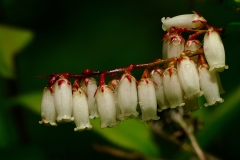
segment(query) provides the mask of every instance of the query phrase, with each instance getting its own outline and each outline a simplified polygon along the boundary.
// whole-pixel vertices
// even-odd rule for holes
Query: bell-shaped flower
[[[202,45],[200,41],[196,40],[188,40],[185,42],[185,46],[184,50],[196,51],[197,50],[202,47],[200,46]],[[197,55],[190,58],[193,60],[196,64],[198,61],[198,56]]]
[[[80,85],[82,89],[86,92],[87,96],[87,100],[89,109],[89,113],[90,119],[92,119],[98,117],[99,117],[98,112],[96,100],[94,96],[95,93],[97,89],[97,83],[95,79],[91,77],[89,78],[87,78],[81,81]]]
[[[118,101],[118,93],[119,81],[118,79],[115,79],[111,80],[108,84],[108,85],[113,91],[115,102],[116,112],[116,116],[118,121],[123,121],[127,119],[128,119],[128,117],[124,117],[121,111]]]
[[[203,105],[207,106],[205,107],[214,105],[218,103],[222,103],[224,100],[220,97],[218,81],[216,75],[215,71],[211,72],[206,68],[202,66],[200,66],[198,70],[199,71],[200,83],[201,88],[204,92],[204,96],[207,102]]]
[[[74,127],[74,131],[81,131],[87,129],[91,129],[92,127],[91,123],[90,125],[89,115],[89,111],[86,96],[84,91],[76,85],[73,89],[73,114],[74,120],[76,127],[75,129]]]
[[[151,72],[151,76],[152,80],[156,83],[155,88],[157,103],[159,107],[158,110],[160,112],[165,109],[169,108],[169,104],[164,93],[163,86],[163,74],[161,70],[160,69],[156,69]]]
[[[136,111],[138,102],[137,95],[136,80],[131,74],[127,73],[126,73],[124,74],[123,74],[120,80],[119,85],[117,90],[118,100],[119,105],[122,113],[124,117],[137,117],[139,113]]]
[[[162,23],[162,28],[164,31],[168,30],[172,27],[175,27],[182,28],[182,27],[190,29],[199,29],[203,27],[203,23],[207,22],[202,16],[195,12],[192,12],[195,14],[189,14],[181,15],[173,17],[172,18],[168,17],[167,18],[163,17],[161,20],[163,24]]]
[[[56,121],[55,123],[57,115],[56,112],[54,103],[54,99],[53,95],[50,90],[49,88],[45,87],[43,91],[43,94],[41,106],[41,114],[42,120],[38,122],[41,124],[44,124],[53,126],[57,126]]]
[[[60,77],[54,84],[53,88],[54,102],[57,113],[57,121],[60,122],[66,122],[73,121],[72,112],[72,87],[70,81],[69,81],[65,78],[64,77]]]
[[[186,113],[198,110],[200,107],[198,103],[198,98],[195,97],[189,100],[190,99],[187,99],[185,101],[185,105],[183,107],[184,113]]]
[[[186,56],[182,57],[178,60],[177,70],[178,68],[178,75],[181,86],[185,93],[184,99],[191,99],[194,97],[199,97],[204,94],[202,93],[204,92],[200,91],[199,77],[198,75],[197,68],[196,68],[194,63],[189,57]]]
[[[221,80],[218,72],[214,72],[216,73],[217,81],[218,81],[219,93],[221,94],[225,93],[225,89],[224,91],[223,87],[221,83]]]
[[[161,118],[157,116],[157,103],[155,90],[153,81],[151,79],[147,78],[142,78],[138,83],[138,95],[139,103],[142,114],[142,119],[141,119],[142,121],[157,120]]]
[[[169,35],[172,33],[168,32],[163,36],[162,42],[163,40],[162,53],[162,58],[165,59],[167,58],[168,44],[169,46],[168,40],[169,42]]]
[[[183,37],[182,38],[181,34],[177,33],[172,33],[169,37],[168,41],[167,50],[167,57],[165,58],[170,58],[179,57],[184,50],[184,45],[185,41]]]
[[[96,95],[95,95],[97,103],[99,115],[101,120],[101,128],[112,127],[116,125],[117,125],[116,116],[116,110],[114,97],[113,92],[107,85],[101,85],[103,86],[99,86],[96,92]]]
[[[225,52],[223,44],[218,32],[213,29],[215,28],[210,27],[204,37],[204,41],[203,45],[204,53],[205,56],[207,61],[210,68],[209,70],[211,71],[215,70],[219,72],[221,72],[225,69],[228,69],[228,67],[229,66],[225,65]]]
[[[176,108],[178,106],[184,106],[185,104],[183,98],[183,91],[181,87],[179,79],[177,74],[177,70],[175,68],[171,67],[165,70],[163,74],[163,87],[165,95],[170,105],[170,108]]]

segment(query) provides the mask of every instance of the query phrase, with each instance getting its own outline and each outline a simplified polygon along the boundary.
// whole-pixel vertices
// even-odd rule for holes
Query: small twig
[[[118,149],[108,146],[104,145],[94,144],[92,145],[94,149],[100,152],[107,153],[114,156],[126,159],[133,160],[160,160],[159,158],[145,157],[145,156],[140,154],[136,152],[126,152],[122,150]]]
[[[188,126],[187,125],[180,114],[175,112],[176,111],[172,111],[172,119],[177,123],[180,125],[187,135],[192,145],[192,146],[200,160],[206,160],[206,158],[203,151],[202,150],[199,145],[194,135],[193,136],[192,127]]]

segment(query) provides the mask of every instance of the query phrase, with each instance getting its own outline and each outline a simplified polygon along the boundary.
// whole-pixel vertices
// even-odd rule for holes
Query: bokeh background
[[[112,1],[106,0],[97,1],[91,0],[87,1],[75,0],[68,1],[62,0],[55,1],[47,0],[0,0],[0,108],[0,159],[40,159],[126,159],[126,157],[118,156],[118,152],[134,155],[131,159],[190,159],[196,155],[183,150],[178,146],[156,134],[148,124],[142,123],[135,119],[124,122],[118,126],[110,129],[100,129],[99,120],[92,120],[93,127],[91,131],[73,132],[74,123],[60,124],[56,127],[49,127],[38,124],[40,117],[41,96],[43,88],[47,83],[47,79],[39,79],[34,76],[60,72],[81,73],[84,69],[101,70],[107,70],[127,66],[133,63],[147,63],[161,57],[162,37],[164,33],[161,27],[161,17],[171,17],[182,14],[189,14],[193,10],[198,12],[213,26],[226,28],[223,38],[226,54],[226,62],[229,66],[229,69],[220,74],[225,92],[222,96],[225,100],[224,104],[200,109],[190,115],[202,123],[202,127],[195,132],[196,137],[203,150],[221,159],[235,159],[240,158],[239,146],[240,142],[240,129],[239,125],[240,105],[240,17],[238,10],[240,2],[236,0],[153,0],[148,1],[140,0],[116,0]],[[132,72],[138,80],[140,78],[142,70]],[[186,138],[183,142],[190,143]],[[100,151],[104,146],[106,151]],[[113,149],[114,154],[108,153]],[[200,100],[201,106],[204,100]]]

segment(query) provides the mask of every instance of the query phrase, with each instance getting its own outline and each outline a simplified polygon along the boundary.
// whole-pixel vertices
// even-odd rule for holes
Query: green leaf
[[[13,61],[14,55],[18,53],[29,43],[33,36],[32,32],[31,32],[28,30],[19,29],[7,26],[0,25],[0,70],[0,74],[1,74],[5,77],[10,78],[14,78],[14,65]]]
[[[223,6],[224,6],[231,9],[236,9],[240,8],[240,0],[222,0],[222,2]]]
[[[238,116],[237,113],[238,115],[240,111],[239,104],[240,86],[238,86],[237,89],[227,96],[224,101],[226,101],[225,102],[216,106],[210,107],[208,107],[208,110],[212,110],[209,112],[205,112],[205,113],[202,117],[206,123],[204,123],[204,130],[201,131],[197,136],[201,146],[205,146],[208,145],[209,141],[211,144],[211,139],[215,139],[213,137],[220,133],[224,132],[225,131],[225,127],[223,126],[226,126],[230,123],[228,122],[232,119],[229,117]]]
[[[139,120],[133,119],[128,120],[119,124],[119,125],[112,128],[108,128],[104,129],[100,128],[100,122],[98,118],[97,120],[93,120],[90,122],[94,125],[93,130],[97,132],[103,136],[110,141],[122,147],[129,149],[134,150],[146,156],[155,157],[159,156],[159,150],[156,145],[153,141],[149,127],[144,123],[141,123]]]
[[[100,126],[100,122],[101,121],[99,119],[91,120],[93,127],[93,131],[97,132],[98,133],[108,140],[115,144],[130,150],[133,150],[138,152],[146,156],[151,157],[155,157],[159,155],[159,151],[151,136],[151,132],[149,128],[145,123],[141,123],[141,122],[135,119],[128,120],[119,124],[119,125],[112,128],[101,129]],[[40,115],[40,108],[42,95],[39,91],[34,93],[22,95],[16,98],[16,102],[21,104],[26,107]]]

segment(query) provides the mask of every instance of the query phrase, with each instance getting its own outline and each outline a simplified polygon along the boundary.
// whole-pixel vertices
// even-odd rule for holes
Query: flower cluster
[[[58,122],[69,122],[74,121],[76,125],[75,131],[79,131],[92,128],[89,119],[100,117],[101,121],[101,128],[110,127],[117,125],[122,121],[135,117],[139,117],[141,121],[148,121],[161,119],[156,113],[169,108],[183,107],[184,112],[191,112],[199,109],[198,98],[204,96],[206,100],[205,106],[211,106],[224,101],[219,95],[225,91],[222,88],[218,72],[221,72],[229,67],[225,65],[225,51],[219,34],[222,29],[215,28],[209,25],[205,19],[195,11],[193,14],[180,15],[172,18],[162,18],[162,29],[167,32],[163,38],[163,46],[162,55],[163,59],[158,59],[151,63],[144,64],[130,65],[129,67],[116,69],[107,71],[98,71],[84,70],[83,73],[78,75],[66,73],[48,75],[49,79],[48,85],[44,88],[41,109],[42,120],[38,123],[56,126]],[[137,81],[131,73],[132,69],[143,68],[144,70],[141,79]],[[203,46],[197,38],[200,34],[204,33]],[[182,35],[183,32],[188,33],[192,33],[186,41]],[[105,82],[105,76],[112,75],[111,81],[107,84]],[[99,86],[93,76],[100,75]],[[72,85],[68,78],[76,78]],[[122,73],[121,77],[117,79],[117,73]],[[205,26],[206,30],[199,30]]]

